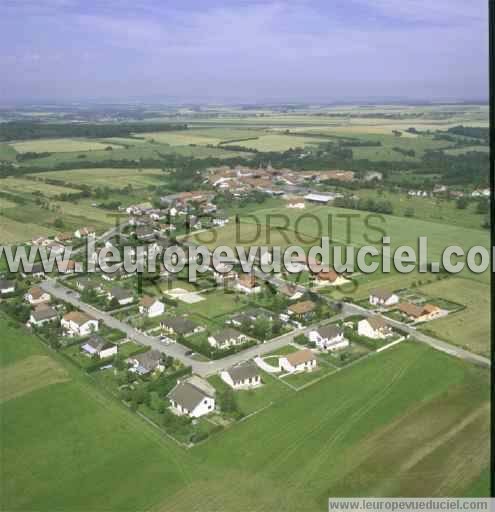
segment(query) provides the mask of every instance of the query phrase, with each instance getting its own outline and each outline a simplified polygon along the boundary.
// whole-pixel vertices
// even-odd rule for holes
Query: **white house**
[[[96,356],[101,359],[107,358],[116,355],[118,351],[118,346],[106,340],[98,335],[92,335],[81,347],[82,351],[86,353],[91,356],[97,355]]]
[[[311,342],[314,342],[320,350],[330,351],[334,351],[346,348],[349,346],[349,341],[344,337],[344,333],[342,329],[335,325],[325,325],[309,332],[308,336]]]
[[[131,365],[129,371],[143,375],[147,374],[151,372],[156,371],[162,372],[165,368],[162,363],[162,359],[161,354],[158,350],[149,350],[149,351],[132,356],[127,359],[127,362]]]
[[[376,315],[362,320],[358,321],[358,335],[363,336],[374,339],[383,339],[392,334],[392,329],[385,321],[382,317]]]
[[[30,304],[34,306],[40,304],[45,303],[50,301],[51,297],[49,293],[45,291],[38,287],[31,287],[28,291],[24,296],[25,300]]]
[[[79,239],[84,238],[90,236],[95,236],[96,232],[94,227],[84,227],[75,231],[74,236]]]
[[[107,294],[107,298],[111,301],[115,299],[121,307],[122,306],[130,304],[134,301],[134,297],[132,291],[124,288],[117,287],[113,287]]]
[[[44,324],[58,319],[58,315],[55,309],[49,306],[44,305],[40,305],[31,312],[30,317],[28,321],[28,325],[40,326]]]
[[[399,301],[399,296],[393,293],[380,289],[375,289],[370,292],[369,298],[369,302],[371,305],[384,306],[388,307],[397,304]]]
[[[0,279],[0,295],[4,295],[15,292],[15,282],[11,280],[8,280]]]
[[[61,322],[61,326],[67,331],[69,335],[86,336],[94,332],[98,331],[99,325],[98,320],[95,319],[83,312],[77,311],[72,311],[63,316]]]
[[[139,312],[144,315],[150,318],[158,316],[164,313],[165,309],[164,303],[153,297],[145,295],[140,299],[139,308]]]
[[[202,379],[197,378],[184,381],[179,381],[175,387],[168,393],[171,411],[178,415],[186,415],[193,418],[197,418],[213,412],[215,408],[215,390],[207,382]]]
[[[240,332],[233,328],[228,327],[215,334],[208,337],[208,342],[212,347],[217,348],[223,349],[228,348],[232,346],[239,345],[247,341],[248,337],[244,334]]]
[[[298,351],[279,358],[279,368],[289,373],[293,373],[297,372],[308,371],[309,372],[314,370],[317,366],[317,361],[315,355],[308,349],[305,349]]]
[[[243,363],[221,372],[220,375],[221,379],[233,389],[251,389],[261,385],[261,377],[259,368],[252,363]]]

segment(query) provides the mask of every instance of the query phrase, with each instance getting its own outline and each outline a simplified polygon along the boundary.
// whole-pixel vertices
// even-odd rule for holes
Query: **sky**
[[[177,102],[245,102],[331,102],[388,98],[419,100],[484,100],[488,98],[488,2],[484,0],[289,0],[282,1],[192,0],[0,0],[0,101],[105,99]]]

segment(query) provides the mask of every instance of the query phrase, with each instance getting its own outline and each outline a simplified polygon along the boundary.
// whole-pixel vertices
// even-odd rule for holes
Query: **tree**
[[[469,200],[465,197],[461,197],[456,201],[456,205],[457,209],[466,209],[468,205]]]
[[[405,217],[414,217],[415,213],[415,212],[414,208],[410,207],[409,207],[405,209],[404,214]]]
[[[56,218],[54,222],[54,227],[55,227],[59,229],[64,227],[64,223],[62,219],[60,218]]]

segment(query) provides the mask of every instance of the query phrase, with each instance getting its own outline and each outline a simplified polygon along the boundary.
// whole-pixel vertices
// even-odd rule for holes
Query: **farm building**
[[[261,290],[261,286],[258,285],[255,275],[251,273],[247,274],[241,274],[238,279],[238,282],[236,286],[237,290],[247,294],[259,293]]]

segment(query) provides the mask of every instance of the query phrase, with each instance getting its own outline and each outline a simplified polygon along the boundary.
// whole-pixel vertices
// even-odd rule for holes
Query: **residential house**
[[[34,306],[43,303],[49,302],[51,298],[50,293],[46,292],[39,287],[31,287],[28,291],[24,296],[25,300],[30,304]]]
[[[349,346],[349,341],[344,336],[343,329],[335,325],[326,325],[310,331],[308,336],[310,341],[314,343],[320,350],[329,351],[334,351],[346,348]]]
[[[297,197],[299,198],[294,198],[290,199],[287,203],[287,208],[296,209],[304,209],[305,207],[305,203],[304,198]]]
[[[93,291],[96,293],[102,293],[103,289],[102,285],[97,281],[87,276],[83,276],[76,279],[76,287],[81,291]]]
[[[171,390],[167,396],[169,400],[171,411],[178,415],[186,415],[193,418],[197,418],[213,412],[215,408],[215,390],[211,385],[202,379],[197,378],[193,379],[192,378],[184,381],[178,381],[175,387]]]
[[[236,390],[241,389],[251,389],[261,385],[261,374],[259,368],[251,362],[246,363],[242,363],[220,373],[221,379],[232,388]]]
[[[64,315],[61,321],[61,326],[66,330],[69,335],[86,336],[99,330],[99,322],[94,318],[81,311],[73,311]]]
[[[141,314],[151,318],[158,316],[164,313],[165,309],[164,303],[157,299],[151,296],[145,295],[140,299],[139,306],[139,311]]]
[[[0,295],[6,295],[14,292],[16,287],[15,285],[15,281],[11,280],[0,279]]]
[[[181,335],[186,337],[204,331],[204,327],[199,325],[192,321],[186,318],[182,317],[178,317],[174,318],[167,318],[160,321],[161,329],[170,334]]]
[[[304,349],[299,351],[288,354],[279,358],[279,365],[280,369],[290,373],[300,372],[305,371],[309,372],[314,370],[317,366],[317,361],[315,356],[311,350],[307,349]]]
[[[156,238],[156,234],[154,229],[150,226],[144,225],[146,226],[139,226],[137,227],[135,232],[136,236],[137,239],[141,241],[151,241],[155,239]]]
[[[212,347],[220,349],[225,349],[234,346],[239,345],[247,341],[248,337],[244,334],[240,332],[233,328],[227,327],[216,333],[208,337],[208,342]]]
[[[65,244],[69,244],[72,242],[73,238],[73,234],[69,232],[62,232],[64,233],[59,233],[55,236],[55,240],[58,242]]]
[[[252,273],[244,273],[239,276],[236,288],[240,292],[248,294],[252,294],[261,292],[261,286],[257,284],[256,276]]]
[[[402,303],[398,305],[398,310],[403,314],[410,320],[417,322],[421,322],[431,320],[437,318],[443,314],[443,311],[439,307],[432,304],[417,305],[410,303]]]
[[[375,289],[370,291],[369,298],[369,303],[372,305],[389,307],[394,305],[399,302],[399,296],[393,293],[386,290],[380,289]]]
[[[225,322],[238,327],[245,325],[251,326],[259,319],[265,319],[269,321],[273,321],[273,314],[269,311],[264,309],[258,308],[248,309],[234,315],[228,320]]]
[[[329,285],[332,286],[340,286],[345,284],[349,282],[345,277],[336,273],[332,268],[327,270],[323,270],[319,272],[316,276],[315,280],[315,284],[321,286]]]
[[[314,314],[316,310],[316,304],[308,299],[304,301],[297,302],[288,306],[288,312],[289,316],[298,320],[306,320]]]
[[[302,292],[298,290],[296,285],[286,284],[284,284],[278,288],[279,293],[286,297],[289,301],[297,300],[301,298],[303,296],[303,292]]]
[[[118,350],[118,346],[110,342],[98,335],[92,335],[81,347],[82,351],[91,356],[95,356],[101,359],[109,358],[117,354]]]
[[[112,287],[110,291],[108,292],[107,297],[110,302],[116,300],[120,306],[131,304],[134,300],[134,296],[131,290],[119,287]]]
[[[25,278],[31,277],[36,278],[44,278],[45,276],[45,272],[43,266],[41,262],[38,262],[33,264],[30,271],[25,270],[21,271],[21,276]]]
[[[90,236],[94,236],[96,235],[96,231],[94,227],[90,226],[86,227],[82,227],[75,231],[74,236],[79,239],[86,238]]]
[[[218,263],[213,265],[212,264],[213,271],[213,275],[214,279],[217,284],[230,284],[234,282],[238,279],[238,275],[235,270],[231,269],[231,265],[227,265],[222,263]]]
[[[392,328],[387,324],[383,318],[377,315],[375,315],[359,321],[358,324],[358,335],[367,337],[373,339],[383,339],[393,334]]]
[[[40,304],[31,312],[30,317],[28,321],[28,325],[33,326],[33,325],[38,327],[44,324],[58,319],[58,315],[56,310],[52,307],[45,304]]]
[[[59,262],[58,263],[58,269],[59,273],[66,274],[68,274],[75,273],[76,269],[76,263],[74,260],[70,259],[68,260],[63,260]]]
[[[127,361],[130,365],[129,371],[143,375],[156,371],[162,372],[165,368],[162,362],[162,354],[157,350],[150,350],[143,353],[137,354],[128,358]]]

